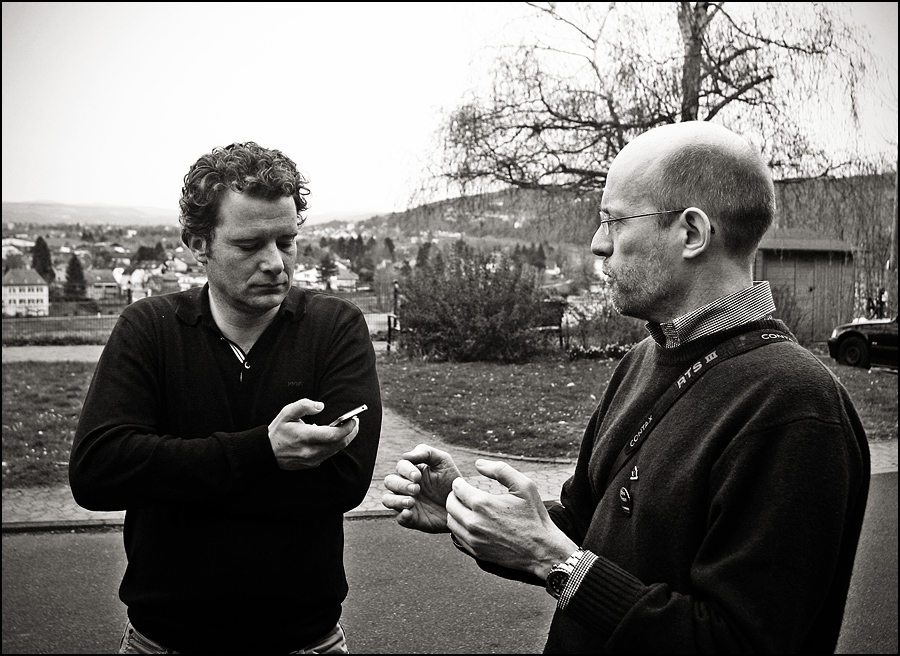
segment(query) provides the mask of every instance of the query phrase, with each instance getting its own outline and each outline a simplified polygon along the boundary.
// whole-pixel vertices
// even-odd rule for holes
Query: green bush
[[[542,302],[537,271],[527,265],[516,263],[504,255],[479,252],[462,247],[445,256],[432,258],[405,277],[401,288],[402,298],[398,313],[401,330],[400,344],[407,354],[454,362],[492,361],[497,362],[525,362],[541,350],[543,339],[533,328],[541,322]]]
[[[600,346],[592,346],[586,347],[578,345],[572,346],[568,349],[569,360],[587,359],[591,360],[598,359],[606,359],[617,360],[622,358],[635,345],[631,343],[622,344],[617,343]]]
[[[608,291],[604,288],[599,291],[585,294],[578,297],[570,297],[566,318],[568,350],[571,358],[619,358],[635,344],[648,336],[644,321],[621,315],[613,307]]]

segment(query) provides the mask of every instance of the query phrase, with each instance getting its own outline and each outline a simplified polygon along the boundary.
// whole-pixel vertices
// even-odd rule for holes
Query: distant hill
[[[314,209],[305,213],[308,225],[317,225],[329,223],[355,223],[373,218],[379,214],[376,212],[339,212],[341,211],[321,213],[317,212]]]
[[[400,239],[437,233],[458,234],[465,239],[493,238],[512,243],[564,243],[582,246],[589,243],[597,227],[596,216],[599,198],[587,197],[579,198],[568,192],[549,193],[533,190],[512,189],[503,191],[449,199],[426,204],[400,212],[384,214],[356,223],[356,230]]]
[[[178,211],[174,209],[168,210],[160,208],[118,206],[108,205],[83,205],[52,203],[9,202],[2,202],[2,222],[31,223],[43,225],[54,224],[119,225],[135,226],[178,225]]]
[[[31,223],[43,225],[63,223],[68,224],[90,224],[141,226],[178,225],[178,209],[174,208],[169,210],[161,208],[105,205],[83,205],[41,202],[2,202],[2,222]],[[337,221],[344,223],[358,222],[377,216],[377,212],[334,212],[320,213],[312,212],[307,215],[309,224],[320,224]]]
[[[402,239],[436,232],[459,233],[467,239],[492,238],[528,243],[588,243],[595,227],[595,205],[562,194],[549,195],[522,189],[445,200],[423,205],[400,212],[385,213],[341,212],[307,213],[308,226],[342,229],[352,222],[356,231]],[[178,209],[105,205],[84,205],[42,202],[2,202],[2,223],[109,225],[137,227],[178,225]]]

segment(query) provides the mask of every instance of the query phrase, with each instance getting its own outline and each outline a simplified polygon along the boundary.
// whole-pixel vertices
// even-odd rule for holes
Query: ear
[[[686,259],[694,259],[710,248],[712,234],[715,232],[708,217],[703,210],[695,207],[690,207],[683,212],[679,218],[678,223],[684,237],[682,256]]]
[[[205,238],[197,236],[190,236],[188,245],[195,259],[202,264],[207,264],[208,260],[208,244]]]

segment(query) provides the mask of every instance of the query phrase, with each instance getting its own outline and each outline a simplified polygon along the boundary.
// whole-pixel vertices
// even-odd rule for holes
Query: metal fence
[[[118,319],[117,315],[30,317],[2,317],[2,345],[55,344],[104,344]]]
[[[104,308],[106,313],[87,314],[73,310],[69,316],[29,317],[2,317],[2,344],[6,346],[27,345],[82,344],[104,344],[116,323],[121,309]],[[383,284],[371,288],[352,291],[333,291],[328,293],[345,298],[359,307],[366,316],[370,334],[379,335],[388,331],[388,316],[392,313],[394,301],[394,289],[392,284]],[[52,306],[51,310],[56,314],[61,308]]]

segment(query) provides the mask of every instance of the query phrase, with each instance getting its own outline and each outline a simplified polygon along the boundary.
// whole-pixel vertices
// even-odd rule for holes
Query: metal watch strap
[[[563,588],[555,589],[555,583],[558,575],[563,574],[567,580],[575,570],[576,565],[585,553],[584,549],[578,548],[564,561],[552,567],[547,578],[547,590],[554,598],[559,599]]]
[[[558,603],[558,608],[563,611],[568,607],[579,587],[598,558],[595,554],[588,550],[583,550],[583,552],[575,565],[574,570],[569,577],[565,587],[562,591]]]

